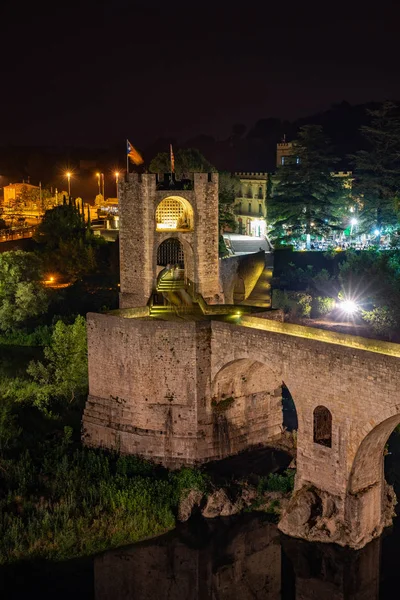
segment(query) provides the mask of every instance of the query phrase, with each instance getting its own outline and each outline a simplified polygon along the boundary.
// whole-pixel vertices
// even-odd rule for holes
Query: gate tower
[[[184,264],[185,280],[189,289],[202,295],[208,304],[224,303],[224,299],[219,277],[218,243],[219,239],[218,212],[218,173],[195,173],[192,180],[186,180],[184,184],[176,182],[173,189],[164,189],[170,185],[160,181],[155,174],[144,174],[130,173],[126,182],[121,182],[119,191],[120,221],[120,308],[132,308],[145,306],[156,287],[157,277],[165,264],[158,264],[157,257],[166,256],[165,251],[159,251],[160,246],[167,240],[177,240],[181,244],[178,264]],[[174,244],[167,245],[166,249],[173,248]]]

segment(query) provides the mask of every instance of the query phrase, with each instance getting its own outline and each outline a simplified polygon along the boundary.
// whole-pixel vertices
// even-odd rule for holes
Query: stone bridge
[[[359,548],[378,535],[392,521],[393,495],[384,478],[383,455],[388,436],[400,422],[400,345],[276,322],[257,316],[231,316],[221,320],[166,322],[146,317],[146,309],[120,310],[116,315],[88,314],[89,368],[89,397],[84,416],[85,439],[87,444],[118,448],[125,453],[137,453],[172,467],[203,462],[225,457],[251,447],[269,444],[282,433],[282,384],[288,387],[296,406],[298,421],[297,448],[297,470],[294,494],[288,509],[281,519],[280,528],[290,535],[317,541],[327,541]]]

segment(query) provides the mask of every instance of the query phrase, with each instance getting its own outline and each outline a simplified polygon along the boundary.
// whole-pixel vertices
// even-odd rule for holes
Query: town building
[[[240,180],[241,184],[239,194],[235,200],[234,209],[235,218],[237,225],[237,233],[244,235],[259,237],[264,237],[266,234],[266,225],[267,207],[266,203],[267,193],[268,173],[244,172],[239,172],[235,174]]]
[[[277,167],[281,166],[285,164],[285,160],[293,154],[293,143],[288,141],[287,143],[285,139],[281,142],[277,143],[276,160],[276,165]]]
[[[3,206],[5,209],[12,208],[18,199],[21,203],[23,208],[34,208],[32,205],[39,201],[40,191],[39,186],[35,186],[24,182],[20,183],[10,184],[4,187],[4,197]]]

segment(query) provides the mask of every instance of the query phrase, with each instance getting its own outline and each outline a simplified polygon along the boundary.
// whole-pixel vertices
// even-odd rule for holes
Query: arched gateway
[[[157,285],[159,247],[172,250],[174,242],[163,245],[166,240],[171,237],[180,241],[187,260],[187,278],[192,282],[192,290],[198,293],[210,304],[223,302],[223,294],[219,276],[218,242],[219,238],[218,213],[218,173],[196,173],[193,177],[192,189],[172,190],[167,191],[158,189],[156,176],[151,174],[130,174],[127,182],[121,183],[119,196],[120,214],[120,308],[142,307],[147,304]]]
[[[179,253],[182,246],[185,269],[192,268],[191,279],[201,295],[214,301],[219,292],[218,265],[217,180],[214,175],[198,174],[194,178],[194,189],[186,198],[193,210],[193,219],[187,229],[180,224],[158,232],[157,207],[170,194],[156,191],[156,179],[149,175],[131,176],[121,191],[121,305],[124,310],[109,314],[88,314],[89,395],[83,421],[85,442],[89,445],[116,448],[122,452],[138,454],[171,467],[201,463],[231,455],[249,447],[267,445],[279,435],[283,422],[281,406],[282,388],[289,390],[297,411],[297,468],[294,494],[278,525],[286,534],[314,541],[332,542],[359,548],[381,533],[384,526],[391,522],[393,510],[393,493],[384,481],[383,452],[387,439],[400,420],[400,345],[268,320],[268,315],[232,315],[224,320],[213,319],[209,308],[206,317],[164,319],[150,318],[147,302],[152,291],[164,247]]]

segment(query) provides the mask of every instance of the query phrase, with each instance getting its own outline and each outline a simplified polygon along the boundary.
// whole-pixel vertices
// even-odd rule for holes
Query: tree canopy
[[[219,223],[220,229],[235,229],[236,223],[233,211],[234,200],[238,197],[240,188],[240,179],[232,174],[225,172],[221,172],[219,175]]]
[[[353,155],[356,179],[354,192],[358,199],[360,231],[369,233],[371,229],[378,230],[379,234],[383,232],[384,227],[396,227],[398,220],[398,215],[400,195],[400,112],[398,107],[390,102],[385,102],[379,109],[367,111],[371,118],[370,125],[361,127],[361,132],[368,142],[369,150],[362,150]]]
[[[107,243],[101,238],[95,237],[85,223],[83,218],[84,206],[80,209],[72,203],[61,205],[47,211],[35,234],[35,240],[41,244],[44,264],[45,269],[50,272],[56,272],[71,279],[76,279],[83,275],[94,272],[97,266],[97,248]]]
[[[48,304],[48,295],[42,284],[41,262],[35,254],[18,250],[0,253],[0,329],[6,331],[23,325],[27,320],[37,317],[46,311]]]
[[[51,343],[44,350],[45,361],[30,362],[27,372],[36,383],[34,404],[40,408],[47,411],[53,401],[71,403],[79,397],[86,395],[88,383],[87,366],[87,353],[86,322],[83,316],[78,316],[72,325],[68,325],[61,321],[57,321],[53,331]]]
[[[195,148],[190,148],[188,149],[179,149],[175,155],[175,174],[178,179],[189,177],[192,172],[209,172],[216,171],[215,167]],[[170,156],[168,152],[163,152],[156,155],[150,163],[149,168],[150,172],[155,173],[169,173],[171,170]]]
[[[340,228],[340,214],[345,195],[343,184],[340,178],[331,177],[338,159],[332,153],[328,139],[323,132],[321,127],[314,125],[308,125],[301,128],[297,138],[293,144],[293,153],[278,170],[275,181],[273,195],[269,202],[268,216],[273,225],[272,236],[278,239],[285,240],[291,239],[295,240],[304,239],[309,245],[311,240],[331,233],[332,229]]]
[[[43,218],[36,231],[34,237],[37,242],[45,245],[49,248],[55,248],[59,247],[60,243],[75,238],[84,236],[86,228],[78,209],[71,204],[63,204],[46,211]]]

